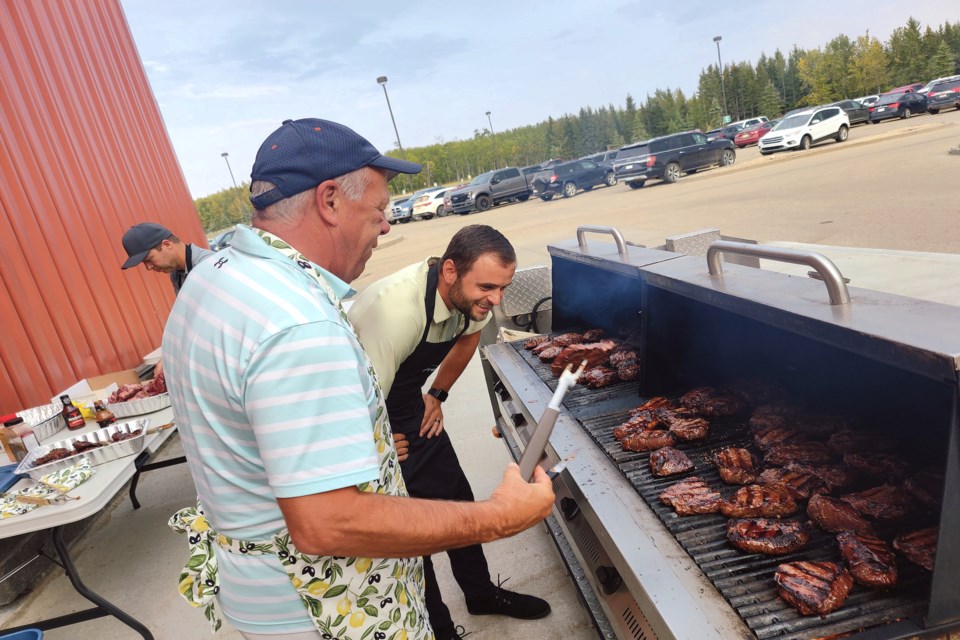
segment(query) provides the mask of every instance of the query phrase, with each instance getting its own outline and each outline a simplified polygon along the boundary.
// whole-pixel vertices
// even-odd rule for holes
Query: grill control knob
[[[622,579],[618,571],[612,567],[601,566],[596,569],[596,575],[605,594],[610,595],[617,591],[622,584]]]
[[[569,521],[576,517],[580,513],[580,509],[574,498],[564,497],[560,499],[560,509],[567,521]]]

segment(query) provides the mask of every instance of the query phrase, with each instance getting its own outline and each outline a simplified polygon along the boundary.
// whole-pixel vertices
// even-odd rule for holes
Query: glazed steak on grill
[[[639,376],[639,365],[634,363],[630,364],[625,364],[621,365],[616,368],[617,376],[621,381],[629,381],[636,380]]]
[[[831,449],[840,454],[848,453],[889,451],[895,448],[894,443],[888,438],[880,434],[862,430],[844,429],[832,434],[827,440],[827,444]]]
[[[590,388],[603,388],[618,381],[618,375],[616,371],[604,366],[596,366],[586,370],[581,376],[578,382]]]
[[[945,479],[943,471],[937,468],[936,470],[923,470],[908,478],[904,483],[903,487],[924,506],[931,509],[939,509],[941,505]]]
[[[582,334],[570,332],[566,333],[560,334],[551,338],[551,342],[556,346],[562,347],[566,347],[571,345],[580,343],[584,341]]]
[[[872,453],[848,453],[843,455],[843,461],[845,465],[862,475],[888,480],[898,481],[909,473],[910,466],[908,462],[895,454],[870,452]]]
[[[933,571],[939,531],[937,526],[924,529],[901,535],[894,539],[893,547],[912,562],[928,570]]]
[[[799,431],[815,439],[821,439],[831,435],[847,427],[846,421],[840,416],[828,414],[805,413],[797,416],[794,422],[794,427]]]
[[[732,519],[728,522],[727,531],[727,538],[733,546],[750,553],[760,553],[770,555],[783,555],[797,551],[804,547],[809,540],[810,534],[806,527],[800,522],[763,518],[750,518],[748,519]]]
[[[679,440],[686,441],[692,441],[701,440],[707,438],[709,430],[709,422],[703,418],[691,417],[686,417],[684,411],[678,411],[674,412],[664,408],[655,410],[655,414],[661,417],[671,433],[675,435]]]
[[[833,452],[823,444],[818,442],[808,442],[804,443],[777,445],[765,452],[764,461],[769,464],[779,466],[784,466],[789,463],[794,462],[812,464],[820,464],[828,462],[833,458]]]
[[[723,501],[720,506],[721,513],[730,517],[778,517],[792,514],[798,509],[798,505],[784,487],[777,485],[754,485],[741,486],[728,500]]]
[[[650,455],[649,462],[653,475],[659,477],[664,477],[677,474],[682,473],[694,468],[693,462],[681,451],[673,447],[666,447],[653,451]]]
[[[897,581],[897,568],[894,552],[885,541],[877,537],[855,533],[850,530],[837,534],[837,540],[841,555],[848,566],[855,581],[865,586],[884,588],[892,587]]]
[[[845,531],[853,531],[859,534],[874,535],[872,525],[865,519],[852,507],[840,500],[815,493],[810,499],[807,508],[807,514],[818,526],[827,531],[834,533]]]
[[[828,488],[818,477],[811,473],[803,471],[792,470],[788,467],[782,468],[770,468],[763,471],[757,480],[758,484],[778,484],[782,486],[796,499],[807,499],[815,493],[828,493]]]
[[[909,515],[912,510],[913,501],[910,495],[905,491],[892,485],[886,484],[859,492],[841,496],[840,500],[848,504],[860,513],[871,517],[876,520],[899,520]]]
[[[706,417],[717,417],[730,416],[739,413],[745,406],[744,401],[739,397],[731,393],[727,393],[709,397],[702,402],[699,407],[699,412]]]
[[[750,425],[754,435],[754,441],[758,448],[765,453],[774,449],[779,446],[791,444],[798,444],[806,442],[806,437],[801,433],[788,426],[755,426],[752,420]]]
[[[642,452],[651,451],[665,447],[676,445],[676,439],[669,431],[659,430],[650,430],[629,434],[623,437],[620,441],[622,448],[627,451]]]
[[[550,340],[549,336],[544,335],[540,335],[528,339],[524,341],[523,345],[524,349],[531,350]]]
[[[711,387],[700,387],[692,390],[683,395],[680,399],[680,403],[682,406],[697,410],[699,410],[703,403],[709,398],[717,394],[717,390]]]
[[[608,361],[612,367],[617,368],[623,366],[636,364],[637,357],[636,352],[632,350],[618,349],[609,355]]]
[[[613,435],[617,440],[621,440],[628,435],[655,429],[661,425],[661,420],[653,411],[643,411],[642,412],[634,414],[625,422],[614,428]]]
[[[583,343],[573,344],[564,348],[554,359],[551,365],[551,371],[553,375],[559,377],[568,364],[575,370],[580,366],[581,362],[586,361],[588,366],[596,366],[606,359],[616,346],[613,341],[607,340],[593,343]]]
[[[778,565],[774,578],[779,587],[779,595],[804,615],[818,614],[822,616],[840,607],[845,600],[853,583],[851,575],[839,564],[827,562],[818,562],[801,561]]]
[[[541,350],[538,346],[533,351],[542,362],[550,362],[562,352],[563,348],[555,345],[552,345]]]
[[[672,506],[678,515],[686,515],[715,513],[719,510],[722,497],[720,493],[713,490],[702,480],[697,475],[681,481],[665,490],[660,496],[660,500],[667,505]]]
[[[714,462],[718,469],[720,476],[726,483],[743,485],[750,484],[756,481],[758,477],[757,468],[757,461],[752,453],[745,448],[728,447],[717,451],[714,455]]]
[[[840,464],[818,465],[811,465],[796,463],[789,463],[784,468],[788,470],[812,475],[825,484],[831,491],[849,486],[857,482],[859,478],[859,474],[845,465]]]

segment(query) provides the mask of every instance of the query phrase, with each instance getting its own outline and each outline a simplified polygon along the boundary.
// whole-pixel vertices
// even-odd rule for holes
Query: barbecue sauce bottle
[[[94,407],[96,412],[95,419],[98,424],[101,428],[104,428],[116,421],[115,415],[107,408],[103,401],[99,400],[95,402]]]
[[[85,423],[84,419],[79,409],[71,403],[69,396],[65,394],[59,398],[63,404],[62,414],[67,427],[71,430],[75,430],[83,427]]]

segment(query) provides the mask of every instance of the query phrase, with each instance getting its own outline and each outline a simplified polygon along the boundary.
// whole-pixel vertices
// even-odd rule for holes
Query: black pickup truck
[[[531,181],[535,194],[545,201],[549,201],[556,195],[562,195],[567,198],[572,197],[581,189],[588,192],[595,186],[602,185],[611,186],[616,185],[618,180],[612,165],[599,164],[589,160],[577,160],[559,164],[533,175]]]

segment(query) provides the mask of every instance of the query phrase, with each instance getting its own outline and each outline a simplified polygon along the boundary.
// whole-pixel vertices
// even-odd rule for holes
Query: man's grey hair
[[[252,222],[263,221],[292,221],[302,214],[308,205],[309,201],[314,197],[315,189],[308,190],[280,200],[263,209],[255,209],[252,218]],[[346,174],[335,179],[347,200],[356,201],[363,197],[369,183],[369,173],[362,168]],[[251,194],[255,196],[275,188],[273,183],[266,181],[253,181],[250,188]]]

